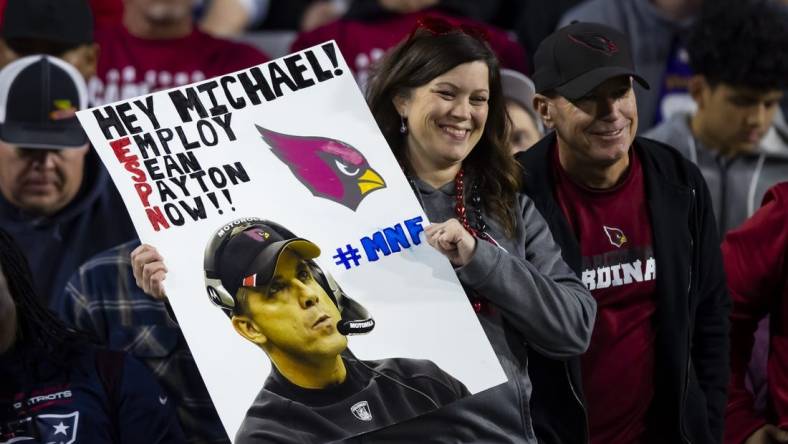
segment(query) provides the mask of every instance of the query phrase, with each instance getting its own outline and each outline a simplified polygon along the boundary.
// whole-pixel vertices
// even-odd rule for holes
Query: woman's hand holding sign
[[[157,299],[162,299],[166,298],[163,282],[165,280],[168,269],[164,263],[164,259],[153,246],[147,244],[143,244],[135,248],[131,253],[131,257],[133,272],[137,285],[147,294]]]
[[[466,265],[470,260],[475,250],[476,244],[476,238],[469,233],[456,219],[450,219],[441,223],[432,224],[425,229],[426,239],[429,244],[448,258],[454,267],[459,267]]]

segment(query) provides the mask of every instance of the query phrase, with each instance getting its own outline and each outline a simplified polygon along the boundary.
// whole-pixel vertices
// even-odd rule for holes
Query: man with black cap
[[[553,33],[541,43],[535,55],[535,107],[547,128],[555,130],[531,149],[517,156],[525,170],[524,187],[548,222],[565,259],[591,291],[599,306],[596,324],[588,352],[578,359],[558,363],[535,354],[528,366],[533,382],[533,414],[539,442],[572,442],[721,443],[728,374],[728,299],[713,211],[706,185],[698,169],[671,147],[636,136],[638,118],[633,81],[648,89],[648,83],[634,71],[627,37],[609,27],[591,23],[574,23]]]
[[[0,226],[9,232],[23,247],[35,276],[36,289],[45,304],[65,287],[66,281],[81,263],[98,252],[134,237],[134,230],[125,208],[96,154],[89,149],[87,137],[76,118],[75,111],[87,108],[87,95],[84,79],[73,66],[55,57],[38,55],[19,59],[0,70]]]
[[[273,363],[270,374],[236,435],[236,442],[329,442],[350,437],[414,417],[469,395],[465,386],[430,361],[399,358],[365,361],[358,360],[347,349],[347,335],[368,333],[375,323],[359,303],[349,298],[329,275],[324,273],[313,260],[320,255],[320,248],[310,241],[297,237],[287,229],[270,221],[249,218],[232,221],[217,231],[206,248],[205,259],[206,284],[210,299],[228,315],[234,328],[240,335],[265,351]]]

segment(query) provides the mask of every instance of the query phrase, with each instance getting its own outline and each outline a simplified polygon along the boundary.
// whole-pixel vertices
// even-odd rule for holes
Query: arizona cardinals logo
[[[628,240],[625,234],[620,229],[611,227],[603,226],[604,231],[608,238],[611,244],[619,248],[621,248]]]
[[[267,240],[270,236],[270,234],[260,229],[252,229],[243,231],[243,234],[259,242],[263,242]]]
[[[329,138],[296,136],[278,133],[256,125],[263,139],[271,148],[274,154],[288,166],[297,179],[309,189],[315,196],[325,198],[341,204],[355,211],[364,197],[376,190],[387,187],[385,182],[377,172],[371,168],[362,154],[355,148],[343,142]]]
[[[615,42],[600,34],[592,33],[583,33],[579,34],[568,34],[569,39],[576,43],[596,51],[601,52],[606,55],[611,56],[619,51],[618,47]]]

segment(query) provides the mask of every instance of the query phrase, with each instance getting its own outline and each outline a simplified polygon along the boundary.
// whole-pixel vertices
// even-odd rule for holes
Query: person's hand
[[[771,424],[767,424],[754,432],[743,444],[781,444],[788,443],[788,431],[783,430]]]
[[[157,299],[161,299],[166,298],[163,284],[168,270],[164,263],[164,259],[155,248],[147,244],[143,244],[135,248],[131,253],[131,258],[134,276],[137,284],[147,294]]]
[[[443,254],[449,259],[453,266],[458,267],[466,265],[470,260],[474,252],[476,245],[476,238],[469,233],[456,219],[449,219],[448,221],[429,225],[425,230],[426,239],[429,244]]]

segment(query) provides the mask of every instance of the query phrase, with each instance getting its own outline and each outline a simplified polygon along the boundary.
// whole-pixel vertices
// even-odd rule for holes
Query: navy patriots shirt
[[[0,356],[0,443],[97,444],[180,443],[185,442],[175,414],[174,404],[143,365],[128,355],[119,355],[123,365],[112,396],[108,394],[96,365],[97,349],[88,346],[80,352],[71,355],[71,359],[57,366],[47,357],[33,353],[25,355],[15,348]],[[110,405],[114,398],[116,405]]]

